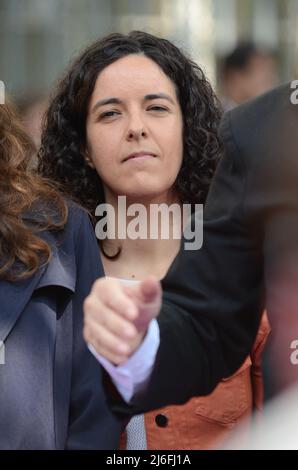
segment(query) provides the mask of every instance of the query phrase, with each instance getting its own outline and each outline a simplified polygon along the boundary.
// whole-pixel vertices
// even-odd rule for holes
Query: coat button
[[[162,414],[157,414],[155,418],[155,423],[156,421],[157,426],[162,427],[166,427],[168,424],[168,419],[166,415]]]

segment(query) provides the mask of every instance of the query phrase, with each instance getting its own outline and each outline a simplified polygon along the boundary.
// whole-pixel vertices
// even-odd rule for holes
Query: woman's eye
[[[147,109],[160,112],[164,112],[167,111],[167,108],[166,108],[162,106],[154,105],[156,106],[151,106],[151,107]]]
[[[119,114],[121,114],[117,111],[107,111],[105,112],[101,114],[100,114],[99,118],[100,120],[103,119],[110,118],[115,116]]]

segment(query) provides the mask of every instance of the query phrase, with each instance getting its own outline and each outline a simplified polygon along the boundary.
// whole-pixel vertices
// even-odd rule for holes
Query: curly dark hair
[[[49,262],[52,252],[52,247],[39,235],[45,231],[58,231],[63,229],[67,221],[68,210],[65,201],[48,180],[42,178],[31,169],[34,149],[32,142],[26,134],[18,117],[11,105],[0,105],[0,211],[1,215],[0,222],[0,280],[17,281],[30,277],[43,265]]]
[[[104,68],[121,58],[130,54],[142,54],[154,61],[173,82],[175,86],[183,117],[183,162],[174,186],[182,203],[194,204],[204,202],[221,150],[218,129],[221,113],[220,104],[201,68],[184,54],[173,44],[167,40],[144,32],[134,31],[127,35],[119,34],[112,34],[94,43],[85,50],[71,66],[68,72],[59,84],[48,111],[44,125],[41,148],[39,154],[39,172],[59,183],[64,192],[93,213],[96,206],[104,201],[104,194],[102,182],[96,171],[88,166],[84,157],[86,142],[86,122],[88,105],[98,76]]]

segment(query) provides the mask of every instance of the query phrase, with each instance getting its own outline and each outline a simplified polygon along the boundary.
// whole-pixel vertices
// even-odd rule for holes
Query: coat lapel
[[[16,282],[0,281],[0,340],[4,342],[30,299],[40,280],[44,272],[44,268],[42,268],[32,277],[26,280]]]
[[[37,273],[30,278],[22,281],[13,282],[3,281],[0,282],[0,340],[4,342],[20,316],[32,296],[34,291],[42,287],[53,286],[60,286],[74,292],[76,279],[76,264],[73,256],[66,256],[62,250],[58,250],[54,247],[51,260],[48,265],[39,269]]]

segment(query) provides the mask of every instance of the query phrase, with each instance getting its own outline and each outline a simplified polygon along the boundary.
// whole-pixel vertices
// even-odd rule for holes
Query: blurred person
[[[94,214],[97,206],[105,202],[112,206],[118,219],[118,196],[125,195],[130,205],[138,203],[149,209],[154,204],[179,205],[181,210],[184,203],[195,204],[204,202],[221,148],[218,135],[218,124],[221,116],[216,98],[201,69],[186,57],[171,42],[140,32],[127,35],[115,34],[93,44],[75,61],[60,84],[47,113],[40,157],[40,169],[45,175],[58,182],[68,195],[76,199]],[[173,449],[198,449],[214,447],[235,429],[236,424],[247,416],[251,416],[254,405],[260,408],[262,403],[262,379],[260,371],[261,354],[269,329],[267,321],[264,317],[254,348],[236,373],[219,384],[215,391],[208,397],[194,398],[182,407],[168,407],[133,419],[128,427],[128,448]],[[163,279],[179,250],[181,240],[170,238],[166,240],[158,239],[131,240],[131,238],[101,241],[101,253],[106,275],[120,279],[129,285],[136,284],[150,274]],[[130,220],[129,216],[122,222],[125,233]],[[125,331],[125,323],[118,325],[119,334]],[[101,338],[103,355],[106,338]],[[118,356],[107,358],[118,363]],[[152,222],[149,218],[148,233]],[[159,223],[157,233],[162,229]]]
[[[103,273],[100,264],[94,261],[92,246],[97,248],[88,218],[84,212],[72,204],[68,206],[62,197],[47,180],[41,178],[30,170],[33,147],[17,117],[8,105],[2,104],[0,108],[0,204],[1,208],[0,231],[0,385],[1,392],[0,413],[0,449],[10,450],[73,449],[90,449],[115,448],[119,440],[121,424],[107,407],[101,381],[101,368],[88,350],[82,336],[83,319],[82,304],[94,280]]]
[[[260,95],[273,88],[277,83],[277,75],[275,59],[272,54],[257,47],[253,42],[241,42],[223,59],[221,69],[219,86],[221,95],[221,99],[224,110],[227,111],[244,102]]]
[[[267,405],[264,409],[264,415],[265,419],[255,425],[248,424],[244,422],[238,429],[238,433],[231,439],[227,441],[224,450],[298,450],[297,426],[298,418],[298,408],[297,403],[298,389],[297,385],[293,385],[271,401]],[[249,431],[246,427],[249,426]]]

